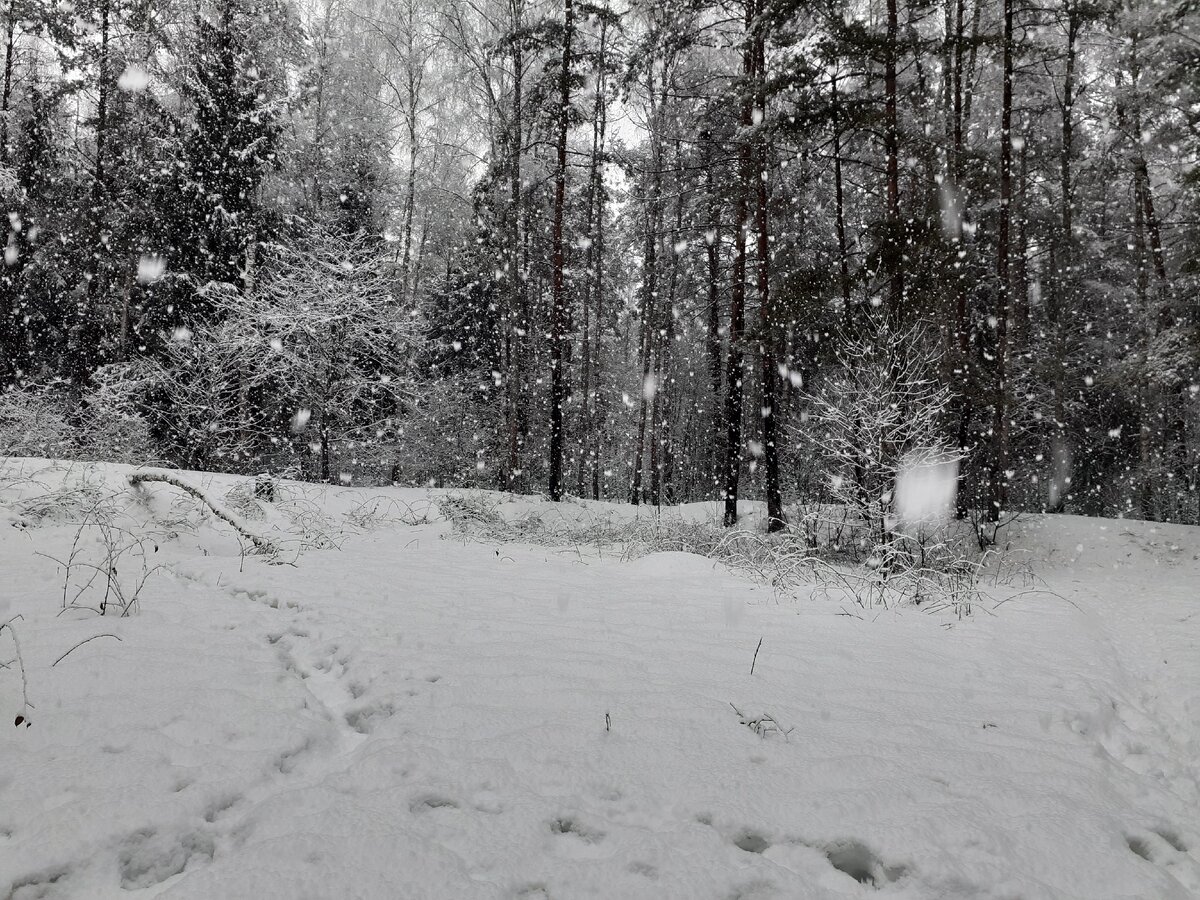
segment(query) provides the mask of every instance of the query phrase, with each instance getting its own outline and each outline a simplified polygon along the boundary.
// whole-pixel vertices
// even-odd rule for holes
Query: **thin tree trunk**
[[[407,20],[404,30],[406,46],[405,74],[407,93],[404,113],[408,144],[408,167],[403,211],[401,277],[401,289],[404,300],[411,300],[416,291],[410,292],[410,282],[412,278],[412,253],[417,164],[418,160],[417,119],[423,72],[419,72],[414,48],[415,18],[414,0],[406,0],[405,9]]]
[[[767,517],[767,531],[774,533],[787,527],[782,501],[778,438],[778,375],[774,316],[770,289],[769,174],[771,151],[766,137],[761,133],[756,138],[757,175],[755,179],[757,198],[756,220],[757,242],[757,285],[760,311],[759,330],[760,377],[762,394],[761,421],[766,489]],[[754,41],[755,53],[755,84],[756,106],[765,123],[766,101],[765,23],[759,23]]]
[[[635,506],[641,502],[648,421],[650,417],[650,405],[661,386],[653,383],[652,366],[655,349],[655,333],[657,301],[657,263],[658,235],[661,225],[661,187],[663,159],[660,113],[661,107],[655,88],[653,63],[647,74],[648,101],[650,105],[651,176],[647,200],[641,332],[642,381],[640,385],[639,420],[631,493],[631,501]],[[667,73],[663,67],[664,93]]]
[[[92,249],[86,271],[86,285],[83,298],[77,311],[79,321],[76,328],[77,344],[74,355],[73,376],[76,389],[81,388],[102,355],[102,331],[96,307],[101,290],[101,265],[108,252],[103,239],[106,206],[108,194],[105,158],[109,123],[109,53],[111,0],[104,0],[100,6],[99,49],[97,80],[97,103],[95,123],[95,160],[89,200],[89,244]]]
[[[1010,329],[1014,351],[1019,354],[1028,346],[1030,323],[1028,260],[1028,151],[1029,141],[1022,138],[1021,144],[1018,182],[1016,190],[1016,211],[1017,217],[1015,257],[1013,261],[1015,298],[1013,304],[1013,323]],[[1022,130],[1027,134],[1029,130],[1027,121]]]
[[[956,383],[956,445],[961,458],[957,480],[956,511],[958,519],[965,519],[971,505],[967,490],[967,470],[966,461],[971,449],[970,430],[974,412],[972,394],[973,369],[971,364],[969,298],[966,274],[963,220],[966,204],[964,189],[964,119],[969,113],[964,107],[964,26],[965,0],[957,0],[955,9],[953,115],[953,144],[951,158],[951,189],[954,203],[953,238],[954,256],[953,268],[955,305],[954,312]]]
[[[11,109],[12,78],[16,21],[14,14],[14,0],[9,0],[6,6],[5,21],[5,53],[3,87],[0,96],[0,162],[7,163],[9,152],[9,117]]]
[[[720,431],[721,417],[722,362],[721,356],[722,344],[720,330],[720,223],[721,207],[717,192],[713,156],[715,152],[711,131],[705,134],[705,179],[708,207],[708,229],[705,236],[707,265],[707,311],[706,350],[710,387],[711,420],[715,439],[707,440],[711,486],[720,487],[720,448],[715,436]]]
[[[899,52],[898,41],[899,30],[898,13],[898,0],[887,0],[887,24],[885,54],[885,112],[884,135],[886,162],[886,239],[884,251],[885,269],[888,273],[888,311],[892,316],[903,317],[902,303],[904,274],[902,225],[899,201],[899,153],[897,64]]]
[[[844,188],[843,183],[840,108],[836,70],[831,77],[832,104],[834,112],[833,156],[834,160],[836,233],[837,237],[840,284],[843,305],[842,314],[844,321],[849,322],[851,315],[851,291],[845,217]]]
[[[965,95],[964,116],[966,122],[971,121],[973,100],[975,95],[973,87],[975,82],[977,59],[977,51],[980,44],[979,32],[983,5],[983,0],[975,0],[973,12],[969,45],[969,53],[965,76],[966,87],[963,91]]]
[[[654,434],[651,449],[651,503],[656,506],[662,505],[664,494],[671,494],[669,479],[673,470],[671,389],[672,379],[671,371],[675,333],[675,310],[679,279],[681,253],[677,249],[682,231],[684,193],[680,177],[681,167],[680,141],[676,140],[674,158],[676,200],[672,233],[672,263],[666,304],[661,306],[659,315],[660,321],[656,336],[658,349],[656,357],[655,378],[658,389],[655,394],[653,413]]]
[[[570,98],[570,74],[574,17],[573,0],[564,0],[564,32],[559,85],[559,100],[557,164],[552,232],[552,297],[550,347],[551,379],[551,400],[549,490],[551,500],[559,501],[563,494],[564,407],[566,402],[566,376],[563,354],[566,337],[567,303],[565,285],[565,261],[563,233]]]
[[[594,236],[597,203],[602,189],[600,173],[603,138],[602,110],[605,104],[605,59],[607,28],[607,19],[602,17],[600,26],[598,73],[592,115],[592,147],[586,201],[586,223],[585,232],[588,242],[585,258],[585,283],[582,305],[583,312],[580,384],[581,388],[580,432],[578,441],[579,453],[577,473],[576,494],[581,497],[585,495],[585,474],[592,445],[592,363],[593,347],[591,339],[590,310],[596,289],[597,243]],[[598,459],[591,459],[592,468],[598,465]],[[600,348],[597,340],[596,351]]]
[[[1007,367],[1008,363],[1009,321],[1011,314],[1010,239],[1012,207],[1012,149],[1013,67],[1013,0],[1004,0],[1003,9],[1004,24],[1002,41],[1003,75],[1000,162],[1000,220],[997,239],[997,282],[1000,299],[996,330],[996,374],[992,431],[992,458],[990,467],[987,517],[990,522],[998,522],[1006,502],[1009,429]]]
[[[1064,341],[1062,333],[1063,317],[1073,315],[1075,290],[1073,215],[1074,203],[1072,173],[1075,85],[1078,46],[1077,41],[1081,19],[1078,5],[1072,0],[1066,0],[1067,21],[1065,69],[1061,107],[1060,190],[1060,229],[1056,258],[1052,255],[1051,271],[1053,278],[1051,290],[1054,299],[1047,306],[1047,322],[1057,346],[1061,348]],[[1054,469],[1051,492],[1048,498],[1048,511],[1058,513],[1065,509],[1072,469],[1073,452],[1070,446],[1065,399],[1067,387],[1062,366],[1054,365],[1052,383],[1054,419],[1051,441],[1051,458]],[[1065,347],[1059,353],[1065,360]]]
[[[737,507],[741,462],[743,399],[745,370],[743,340],[747,259],[748,197],[753,167],[753,148],[749,139],[749,131],[753,124],[753,96],[750,89],[754,68],[754,49],[750,38],[755,14],[754,0],[745,0],[745,22],[746,44],[743,56],[743,72],[745,83],[740,118],[738,181],[735,187],[734,222],[735,240],[731,290],[728,360],[726,375],[726,448],[723,484],[724,494],[724,526],[732,528],[738,521]]]
[[[128,340],[130,328],[130,303],[134,280],[134,270],[131,266],[127,271],[122,291],[121,314],[117,362],[125,362],[128,357]]]
[[[1165,263],[1165,258],[1161,234],[1161,229],[1153,200],[1153,194],[1146,160],[1140,149],[1135,160],[1136,178],[1140,186],[1140,194],[1149,252],[1154,273],[1159,285],[1160,291],[1164,296],[1169,286]]]
[[[592,433],[593,442],[592,455],[592,499],[600,499],[601,453],[601,430],[597,424],[603,420],[604,413],[602,388],[604,288],[604,250],[606,197],[603,187],[602,171],[598,169],[593,173],[596,181],[598,207],[595,222],[595,235],[594,242],[596,266],[595,271],[596,325],[594,370],[595,396],[594,394]],[[600,110],[599,145],[600,157],[604,156],[606,126],[607,122],[607,104],[603,103]],[[602,74],[602,84],[607,83]]]
[[[506,369],[506,403],[507,459],[505,475],[505,487],[511,490],[515,488],[520,469],[520,411],[522,380],[522,335],[526,330],[522,312],[524,305],[524,285],[521,261],[521,215],[522,203],[521,160],[523,147],[522,104],[523,72],[523,53],[519,42],[513,42],[513,103],[511,127],[511,186],[510,203],[511,229],[509,255],[509,275],[510,307],[505,325]],[[511,5],[514,30],[521,28],[521,11],[520,0],[513,0]]]

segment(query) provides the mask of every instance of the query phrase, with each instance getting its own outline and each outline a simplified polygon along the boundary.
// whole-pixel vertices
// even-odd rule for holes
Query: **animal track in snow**
[[[1153,854],[1149,845],[1143,838],[1126,835],[1126,842],[1129,849],[1138,856],[1147,861],[1153,861]]]
[[[410,811],[417,814],[439,809],[460,809],[459,804],[455,801],[440,794],[423,794],[413,799],[410,805]]]
[[[235,807],[242,799],[240,795],[234,794],[226,794],[210,802],[206,808],[203,817],[205,822],[209,823],[213,823],[224,814]]]
[[[1150,828],[1144,835],[1128,834],[1124,838],[1130,850],[1143,859],[1153,862],[1160,862],[1165,857],[1173,857],[1177,854],[1188,854],[1188,848],[1176,832],[1167,827]]]
[[[1165,828],[1150,829],[1178,852],[1183,853],[1187,853],[1188,849],[1176,832]]]
[[[862,884],[879,887],[898,880],[908,873],[907,867],[900,865],[886,865],[867,845],[853,839],[834,842],[826,845],[822,848],[831,865]]]
[[[822,844],[811,843],[802,840],[790,839],[786,843],[805,846],[822,853],[834,868],[862,884],[878,888],[903,878],[908,872],[908,866],[887,864],[864,843],[853,839],[840,840]],[[761,833],[746,828],[731,839],[734,846],[748,853],[763,854],[772,847],[772,841]]]
[[[1125,841],[1130,851],[1142,859],[1160,868],[1196,896],[1200,896],[1200,864],[1190,855],[1186,844],[1175,830],[1164,827],[1156,827],[1139,834],[1125,834]]]
[[[599,844],[606,836],[604,832],[581,825],[578,821],[570,817],[560,817],[551,821],[550,826],[551,833],[572,837],[588,844]]]
[[[653,881],[659,877],[659,872],[656,866],[649,863],[641,861],[634,861],[628,864],[627,869],[630,873],[640,875]]]
[[[7,896],[13,900],[32,900],[49,896],[53,887],[68,875],[70,870],[64,866],[56,866],[16,879],[11,886],[11,891]]]
[[[313,748],[314,744],[313,740],[310,736],[300,744],[282,753],[276,758],[275,767],[281,774],[290,774],[296,767],[298,759]]]
[[[182,872],[195,860],[202,862],[211,862],[215,853],[215,844],[209,836],[196,832],[190,832],[180,837],[156,834],[153,830],[143,829],[132,834],[127,838],[118,855],[119,871],[122,888],[129,890],[144,889],[158,884]]]
[[[347,725],[360,734],[370,734],[378,723],[394,715],[396,710],[392,703],[383,700],[383,702],[371,703],[346,711],[343,716]],[[349,693],[354,696],[353,689]]]
[[[734,839],[733,843],[738,848],[751,853],[761,854],[771,847],[771,842],[761,835],[752,831],[745,831]]]

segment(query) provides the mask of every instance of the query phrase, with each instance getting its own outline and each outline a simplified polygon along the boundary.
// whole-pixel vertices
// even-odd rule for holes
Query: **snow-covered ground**
[[[787,597],[698,556],[665,552],[630,561],[613,552],[463,540],[438,513],[439,493],[284,485],[275,504],[248,501],[246,479],[180,473],[281,551],[265,557],[180,489],[160,482],[129,489],[126,468],[11,459],[0,470],[0,622],[14,620],[32,707],[23,711],[20,666],[7,628],[0,642],[0,897],[343,898],[622,898],[1183,898],[1200,896],[1200,529],[1070,517],[1028,518],[1006,537],[1029,552],[1046,587],[965,619],[913,609],[862,609],[819,597]],[[123,549],[104,615],[64,605],[64,589],[98,575],[77,603],[96,607],[104,596],[106,547]],[[106,495],[107,531],[77,524]],[[563,514],[538,500],[519,500],[510,511]],[[114,615],[153,566],[130,616]],[[595,505],[573,504],[566,514],[595,515]]]

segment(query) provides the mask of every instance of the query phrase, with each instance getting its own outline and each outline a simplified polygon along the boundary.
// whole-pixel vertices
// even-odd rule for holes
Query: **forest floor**
[[[0,622],[12,622],[0,637],[0,898],[348,898],[681,898],[1193,898],[1200,888],[1200,529],[1130,521],[1028,516],[1005,535],[1039,575],[1039,589],[1001,588],[962,619],[949,610],[864,608],[803,589],[785,593],[700,556],[683,553],[628,554],[585,546],[550,546],[463,536],[439,512],[455,498],[446,492],[281,485],[275,502],[254,502],[246,478],[179,473],[279,551],[260,555],[194,497],[164,482],[129,488],[129,467],[11,459],[0,465]],[[493,510],[520,518],[598,515],[603,506],[491,495]],[[663,514],[715,518],[713,504]]]

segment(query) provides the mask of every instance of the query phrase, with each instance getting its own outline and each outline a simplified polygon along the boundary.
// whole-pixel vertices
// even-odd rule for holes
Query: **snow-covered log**
[[[209,496],[202,490],[186,482],[176,474],[163,470],[144,470],[129,474],[128,479],[130,485],[136,487],[147,482],[162,482],[178,488],[203,502],[215,516],[229,524],[238,534],[250,541],[259,552],[272,555],[276,550],[275,545],[267,539],[254,533],[238,516],[218,501]]]

